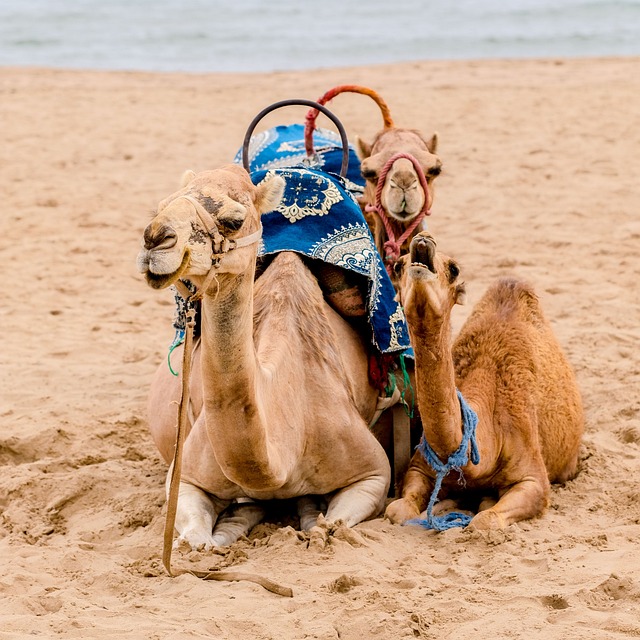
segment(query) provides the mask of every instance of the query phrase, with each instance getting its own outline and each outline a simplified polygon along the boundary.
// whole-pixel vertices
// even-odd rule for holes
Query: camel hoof
[[[208,535],[200,532],[191,531],[193,532],[183,532],[179,537],[174,540],[173,549],[187,548],[194,551],[209,551],[214,547],[218,546],[215,541],[212,535]]]
[[[420,517],[420,512],[414,505],[403,498],[401,498],[389,504],[385,512],[385,518],[396,524],[402,524],[408,520]]]
[[[440,501],[436,503],[433,507],[432,515],[436,516],[441,516],[449,512],[462,510],[457,501],[452,499],[447,498]],[[426,517],[426,513],[420,517]]]
[[[316,525],[308,530],[308,543],[307,548],[318,551],[323,551],[326,547],[328,543],[329,533],[326,527]]]
[[[500,530],[505,529],[507,525],[502,516],[491,509],[486,510],[481,512],[474,516],[468,526],[472,530],[486,531],[491,530]]]

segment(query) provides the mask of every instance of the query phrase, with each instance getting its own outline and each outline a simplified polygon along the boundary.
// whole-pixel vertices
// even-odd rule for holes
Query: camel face
[[[218,261],[218,273],[237,273],[245,269],[247,261],[255,259],[255,247],[244,247],[219,255],[226,242],[236,241],[260,230],[260,213],[274,209],[281,199],[284,186],[282,178],[274,176],[255,188],[245,170],[233,164],[220,169],[199,174],[186,173],[183,188],[159,204],[157,214],[143,232],[143,247],[138,256],[138,268],[152,288],[164,288],[174,283],[180,278],[190,278],[196,281],[210,271],[214,262]]]
[[[456,304],[464,304],[466,296],[465,283],[459,281],[460,270],[456,262],[447,256],[437,251],[436,241],[429,232],[423,231],[414,237],[410,245],[410,253],[402,257],[393,267],[394,284],[398,290],[401,302],[410,313],[414,309],[421,314],[427,314],[433,317],[441,317]]]
[[[381,195],[381,200],[389,214],[399,220],[409,220],[416,216],[422,209],[425,201],[425,195],[420,186],[419,179],[412,163],[406,158],[397,159],[390,170]]]
[[[415,157],[424,172],[429,188],[429,198],[428,207],[431,207],[433,198],[432,181],[440,173],[442,163],[435,153],[438,138],[434,135],[428,144],[419,133],[411,130],[393,128],[383,131],[371,145],[358,140],[359,150],[362,160],[362,175],[367,181],[368,201],[373,202],[379,174],[391,157],[399,152],[407,153]],[[394,162],[387,175],[381,195],[381,203],[390,217],[402,222],[409,222],[419,214],[424,207],[426,195],[422,189],[414,164],[405,158],[400,158]]]

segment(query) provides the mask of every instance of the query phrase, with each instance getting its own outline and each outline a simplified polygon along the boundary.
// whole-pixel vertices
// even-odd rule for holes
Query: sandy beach
[[[160,74],[0,68],[0,267],[2,274],[0,377],[0,638],[240,639],[329,640],[433,638],[599,640],[640,637],[640,258],[638,175],[640,171],[640,58],[415,63],[304,72],[239,75]],[[553,486],[550,510],[541,518],[489,534],[459,530],[438,533],[393,525],[379,518],[356,526],[362,545],[335,538],[325,550],[309,549],[287,519],[259,524],[249,538],[214,553],[182,553],[175,563],[255,572],[294,589],[294,598],[279,597],[250,582],[205,582],[187,574],[170,579],[161,564],[166,469],[147,431],[145,404],[151,377],[172,342],[173,294],[148,288],[134,266],[142,232],[158,202],[175,190],[184,169],[205,170],[232,160],[253,117],[266,105],[285,98],[314,98],[342,83],[367,85],[387,100],[397,125],[438,132],[444,171],[437,181],[431,228],[442,250],[459,260],[468,291],[468,306],[455,309],[454,328],[458,328],[489,284],[500,275],[515,274],[531,280],[575,370],[583,397],[587,420],[578,476],[564,486]],[[330,104],[350,135],[370,140],[381,125],[377,107],[364,96],[342,95]],[[270,114],[260,127],[304,120],[303,107]]]

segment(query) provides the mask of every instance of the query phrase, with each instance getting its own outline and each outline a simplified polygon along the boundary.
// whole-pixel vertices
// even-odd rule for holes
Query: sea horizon
[[[180,72],[268,72],[430,60],[629,56],[640,55],[640,0],[458,0],[454,9],[441,3],[408,0],[391,13],[388,2],[370,0],[366,4],[352,0],[324,0],[320,4],[295,0],[275,0],[268,4],[259,0],[112,0],[107,4],[92,0],[4,0],[0,7],[0,66],[31,66],[79,69]]]

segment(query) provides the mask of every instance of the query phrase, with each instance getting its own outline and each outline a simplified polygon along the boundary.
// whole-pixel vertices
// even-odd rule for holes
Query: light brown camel
[[[361,199],[361,205],[373,234],[377,248],[384,259],[391,263],[400,255],[407,254],[412,236],[422,230],[426,230],[426,223],[423,218],[413,230],[408,230],[423,211],[429,211],[433,205],[434,193],[434,180],[441,173],[442,163],[437,154],[437,133],[427,140],[417,130],[394,127],[381,129],[370,144],[357,137],[356,149],[361,162],[361,172],[366,181],[364,194]],[[399,157],[390,164],[391,160],[399,154],[409,154],[416,160],[416,164],[406,157]],[[387,173],[377,198],[380,176]],[[389,246],[389,240],[397,242],[398,247]],[[391,233],[384,223],[382,216],[386,217]],[[423,176],[418,174],[417,165],[421,169]]]
[[[259,521],[263,513],[259,504],[236,504],[215,526],[220,513],[234,501],[284,499],[313,494],[327,497],[326,521],[351,526],[382,511],[390,482],[390,468],[384,450],[367,427],[376,409],[378,393],[369,383],[367,351],[360,336],[325,301],[316,280],[296,253],[280,252],[254,284],[260,214],[278,207],[285,183],[281,177],[271,176],[255,187],[245,169],[231,164],[213,171],[186,174],[182,189],[160,203],[153,221],[146,227],[137,265],[151,287],[160,289],[186,277],[203,291],[200,354],[193,371],[192,384],[197,417],[185,441],[176,526],[180,538],[195,549],[230,544]],[[177,394],[176,382],[159,373],[151,390],[149,422],[153,438],[166,461],[172,458],[175,439],[176,410],[168,404]],[[310,501],[301,500],[299,507],[304,528],[315,526],[317,518]],[[212,273],[212,255],[216,250],[210,235],[217,241],[217,249],[228,248]],[[252,239],[243,247],[242,238]]]
[[[574,478],[583,428],[583,413],[580,395],[574,375],[541,309],[537,296],[529,285],[516,279],[504,278],[491,286],[470,315],[452,347],[450,318],[453,306],[464,302],[465,284],[459,280],[459,268],[454,261],[437,251],[434,238],[423,231],[412,240],[409,254],[396,264],[400,282],[400,296],[404,306],[416,359],[417,396],[425,438],[441,461],[445,461],[462,443],[462,417],[456,387],[479,418],[476,433],[481,462],[463,466],[464,484],[454,471],[444,480],[440,495],[454,497],[462,492],[484,496],[494,494],[497,498],[484,499],[470,525],[479,529],[505,528],[512,523],[540,515],[548,505],[550,482],[562,483]],[[386,517],[398,524],[417,517],[426,507],[434,485],[434,472],[417,450],[406,475],[401,498],[387,506]]]
[[[426,228],[423,219],[417,221],[415,229],[409,229],[417,217],[431,209],[433,201],[433,181],[441,173],[442,163],[437,154],[437,133],[428,140],[417,130],[396,127],[387,104],[377,92],[367,87],[356,85],[341,85],[332,88],[316,100],[322,106],[345,91],[369,96],[379,107],[383,121],[383,129],[376,134],[371,145],[356,137],[356,150],[361,162],[361,172],[366,181],[365,190],[360,202],[364,214],[374,236],[376,245],[381,255],[389,264],[398,256],[407,252],[411,238],[419,231]],[[305,145],[309,157],[313,154],[313,133],[319,112],[313,108],[306,114]],[[398,158],[391,162],[399,154],[409,154],[415,159],[415,163],[409,158]],[[380,176],[384,174],[380,195],[376,193]],[[388,221],[389,229],[384,226],[383,217]],[[399,246],[394,246],[399,239]]]

